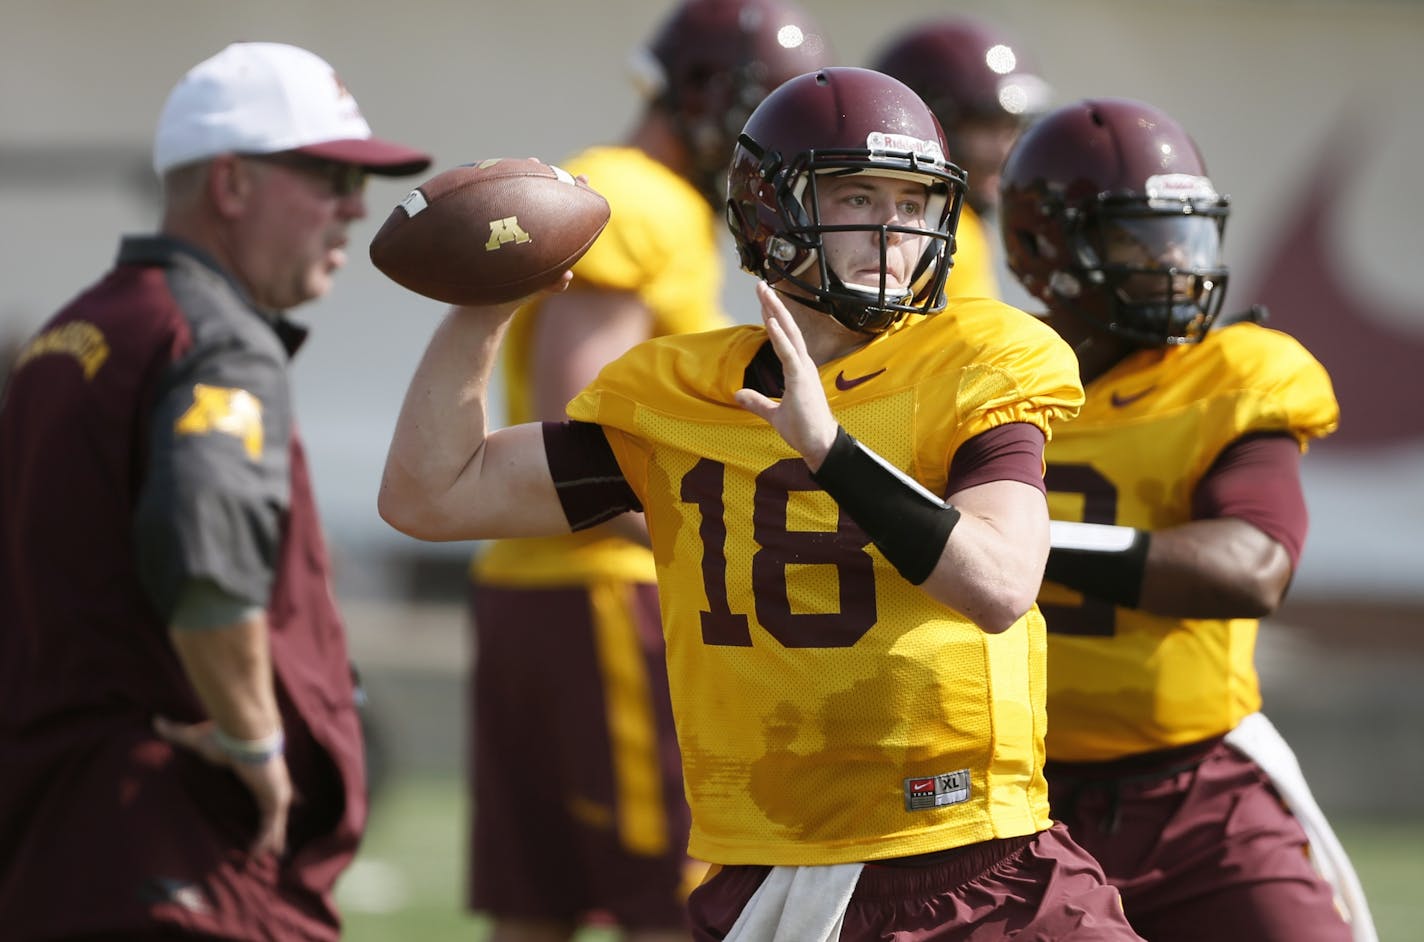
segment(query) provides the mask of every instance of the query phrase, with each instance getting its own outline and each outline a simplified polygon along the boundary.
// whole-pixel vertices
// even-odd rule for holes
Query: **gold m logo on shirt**
[[[490,236],[485,246],[486,251],[496,250],[506,243],[524,243],[532,241],[532,237],[525,230],[520,227],[516,216],[512,216],[490,221]]]
[[[232,435],[241,441],[249,458],[254,461],[261,460],[263,446],[262,404],[255,396],[243,389],[218,387],[199,383],[194,385],[194,402],[175,423],[175,433],[179,435],[203,435],[215,432]]]

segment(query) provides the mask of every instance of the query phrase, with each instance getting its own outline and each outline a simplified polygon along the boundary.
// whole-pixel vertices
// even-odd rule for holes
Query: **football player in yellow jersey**
[[[1221,264],[1221,235],[1228,213],[1188,132],[1158,108],[1130,99],[1085,100],[1053,111],[1027,130],[1008,157],[1002,177],[1002,228],[1012,270],[1048,307],[1048,322],[1076,351],[1087,400],[1078,418],[1058,430],[1045,455],[1054,538],[1040,603],[1049,626],[1048,768],[1052,809],[1120,887],[1132,925],[1149,940],[1349,940],[1352,933],[1310,857],[1339,879],[1339,903],[1351,913],[1357,939],[1373,939],[1367,909],[1346,859],[1309,793],[1288,748],[1264,717],[1253,657],[1259,618],[1277,608],[1291,579],[1308,527],[1298,465],[1309,441],[1333,432],[1339,415],[1329,376],[1293,338],[1243,318],[1219,318],[1228,273]]]
[[[629,513],[577,533],[494,543],[472,561],[471,608],[475,656],[471,689],[471,773],[470,906],[492,917],[491,942],[552,942],[569,938],[587,921],[618,925],[630,941],[686,939],[684,898],[706,868],[686,859],[689,820],[668,693],[654,564],[641,514]],[[722,262],[716,239],[731,144],[751,110],[776,84],[828,62],[827,41],[806,12],[782,0],[685,0],[668,14],[633,63],[649,102],[623,143],[587,149],[561,165],[587,178],[610,203],[612,217],[600,239],[575,267],[573,287],[524,307],[510,327],[503,354],[510,423],[564,419],[566,403],[609,362],[642,339],[727,326],[720,305]]]
[[[969,189],[957,232],[954,268],[945,288],[949,297],[988,297],[1006,299],[1018,286],[1000,283],[997,247],[990,244],[998,235],[992,229],[997,205],[1000,167],[1023,126],[1048,109],[1051,90],[1030,61],[1023,46],[998,25],[972,15],[958,14],[919,22],[893,37],[872,59],[870,67],[901,80],[924,99],[939,120],[947,140],[949,157],[966,171]]]
[[[943,288],[965,184],[926,105],[901,82],[870,69],[830,68],[795,78],[770,94],[745,123],[729,174],[727,212],[744,268],[756,274],[764,324],[647,340],[612,363],[569,406],[570,421],[489,429],[483,407],[492,354],[516,306],[454,309],[437,330],[413,379],[391,445],[378,506],[393,527],[424,540],[562,533],[631,508],[644,511],[656,563],[672,701],[693,820],[689,853],[716,865],[688,901],[696,939],[1008,939],[1136,939],[1098,865],[1049,819],[1043,758],[1046,629],[1034,603],[1049,545],[1041,450],[1054,422],[1074,415],[1082,397],[1071,352],[1040,320],[988,298],[944,303]]]

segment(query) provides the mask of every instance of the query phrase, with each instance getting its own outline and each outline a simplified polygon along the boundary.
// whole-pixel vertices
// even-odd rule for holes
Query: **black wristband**
[[[1151,535],[1146,531],[1113,526],[1113,531],[1124,531],[1125,545],[1091,545],[1092,541],[1054,536],[1045,571],[1045,578],[1095,598],[1111,602],[1122,607],[1135,608],[1139,605]]]
[[[811,476],[870,538],[887,560],[912,584],[919,585],[926,580],[937,564],[951,532],[960,517],[960,512],[866,448],[841,427],[819,470]]]

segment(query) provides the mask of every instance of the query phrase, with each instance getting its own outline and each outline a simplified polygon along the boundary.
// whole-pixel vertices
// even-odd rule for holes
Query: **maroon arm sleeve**
[[[1308,516],[1300,476],[1300,448],[1294,437],[1284,433],[1264,433],[1245,436],[1228,445],[1217,458],[1193,492],[1192,519],[1239,518],[1252,524],[1285,547],[1294,567],[1298,564],[1308,528]]]
[[[549,469],[566,518],[573,532],[589,528],[628,511],[642,511],[642,506],[624,478],[601,426],[593,423],[567,421],[543,423],[542,430]]]
[[[1043,475],[1044,434],[1037,427],[1025,422],[1013,422],[983,432],[966,442],[954,453],[945,494],[953,494],[966,488],[999,480],[1013,480],[1028,484],[1046,493]]]

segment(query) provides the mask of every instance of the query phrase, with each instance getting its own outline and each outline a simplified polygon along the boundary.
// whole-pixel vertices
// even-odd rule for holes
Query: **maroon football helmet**
[[[997,173],[1021,125],[1046,111],[1052,93],[1020,45],[1004,29],[976,17],[959,15],[921,23],[896,36],[872,59],[870,67],[901,80],[925,100],[942,125],[950,158],[966,170],[970,185],[970,203],[982,212],[991,208],[997,195]]]
[[[715,206],[721,203],[732,146],[750,113],[770,91],[791,78],[824,67],[831,62],[830,46],[824,33],[804,10],[786,0],[684,0],[664,21],[635,62],[640,84],[653,101],[668,111],[689,148],[695,164],[693,181]]]
[[[1127,99],[1084,100],[1052,111],[1026,130],[1011,152],[1002,172],[1000,227],[1008,265],[1027,290],[1047,304],[1052,312],[1064,312],[1141,347],[1198,342],[1207,333],[1223,302],[1228,273],[1221,261],[1221,240],[1230,205],[1214,189],[1195,143],[1177,121],[1151,105]]]
[[[871,333],[883,330],[908,313],[930,313],[944,307],[944,284],[952,263],[954,238],[965,189],[964,173],[945,159],[943,138],[938,123],[924,102],[902,83],[879,72],[855,68],[829,68],[791,80],[776,90],[753,112],[737,142],[727,183],[727,214],[744,269],[773,285],[784,281],[801,289],[798,299],[852,329]],[[883,225],[862,226],[822,225],[816,185],[819,174],[882,174],[923,183],[929,190],[925,228]],[[878,233],[884,254],[890,231],[926,237],[926,246],[915,266],[908,292],[889,294],[883,270],[878,291],[845,284],[828,266],[822,247],[823,232],[860,231]]]

